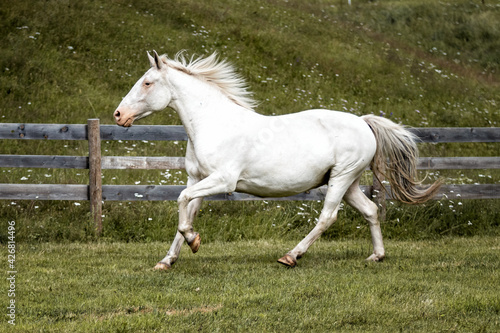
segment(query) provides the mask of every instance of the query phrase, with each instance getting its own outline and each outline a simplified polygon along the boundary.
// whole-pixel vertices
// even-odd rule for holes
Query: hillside
[[[353,112],[357,114],[381,113],[413,126],[496,126],[500,118],[497,105],[500,61],[500,9],[497,3],[486,1],[485,6],[478,1],[456,1],[449,3],[422,0],[406,1],[355,1],[352,7],[341,1],[258,1],[253,2],[225,1],[188,1],[116,1],[104,3],[85,1],[63,5],[57,1],[41,2],[19,1],[2,4],[0,29],[1,63],[0,93],[2,97],[1,116],[3,122],[57,122],[80,123],[91,117],[99,117],[103,123],[112,123],[112,111],[131,86],[148,67],[145,51],[154,49],[171,56],[184,49],[190,54],[202,55],[216,51],[236,65],[261,103],[258,111],[265,114],[294,112],[313,107],[322,107]],[[177,118],[161,116],[146,121],[163,124],[177,122]]]
[[[426,0],[386,1],[353,0],[352,7],[345,1],[260,0],[256,1],[214,0],[128,1],[18,1],[3,2],[0,6],[0,121],[10,123],[86,123],[88,118],[100,118],[102,124],[113,124],[113,111],[135,82],[149,68],[146,52],[154,49],[172,57],[182,49],[189,55],[204,55],[217,52],[235,65],[260,103],[256,111],[267,115],[290,113],[312,108],[325,108],[350,112],[359,115],[373,113],[415,127],[500,126],[500,2],[462,0],[450,2]],[[301,237],[311,228],[321,204],[315,203],[266,204],[268,203],[211,203],[204,212],[198,227],[209,234],[205,239],[228,240],[269,237],[269,232],[290,238]],[[488,231],[499,211],[492,200],[485,202],[435,203],[419,208],[388,208],[388,237],[429,237],[452,234],[469,235]],[[89,203],[4,201],[0,205],[0,217],[22,221],[18,239],[37,240],[87,240],[92,226],[86,223]],[[105,238],[124,240],[165,240],[164,226],[175,229],[177,209],[174,203],[123,203],[107,202],[104,207]],[[63,169],[4,169],[0,169],[0,183],[89,183],[86,171]],[[39,154],[86,155],[87,142],[53,142],[3,140],[0,144],[0,154]],[[186,173],[166,170],[122,171],[104,170],[103,184],[186,184]],[[152,156],[185,155],[185,143],[121,142],[103,142],[103,154]],[[498,146],[491,144],[421,145],[422,156],[498,156]],[[457,171],[430,173],[429,181],[442,176],[450,183],[495,183],[500,181],[499,171]],[[327,237],[358,236],[360,216],[346,208],[346,212]],[[181,124],[174,110],[167,109],[137,123],[140,124]],[[248,226],[248,219],[265,227],[261,229]],[[416,223],[402,227],[399,219]],[[122,205],[128,205],[126,217]]]

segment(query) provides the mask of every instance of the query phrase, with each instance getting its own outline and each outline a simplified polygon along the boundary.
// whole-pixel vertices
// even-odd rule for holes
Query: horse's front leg
[[[184,241],[184,237],[178,230],[173,242],[166,256],[159,262],[157,264],[154,269],[157,270],[168,270],[175,262],[179,256],[181,247]],[[190,220],[193,221],[197,214],[202,204],[203,198],[198,198],[191,201],[188,207],[188,212]]]
[[[215,173],[208,177],[190,187],[189,187],[182,191],[178,199],[179,215],[179,223],[178,230],[183,236],[190,247],[193,253],[197,252],[201,243],[201,238],[199,234],[193,230],[192,219],[189,218],[189,207],[191,202],[195,199],[217,194],[234,191],[236,187],[236,179],[227,175],[223,175]]]

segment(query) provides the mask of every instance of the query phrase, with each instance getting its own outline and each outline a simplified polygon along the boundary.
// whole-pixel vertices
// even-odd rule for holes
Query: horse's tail
[[[389,182],[392,188],[392,194],[394,198],[405,203],[412,204],[424,203],[433,197],[437,192],[442,183],[440,179],[425,189],[416,188],[421,183],[418,179],[416,165],[418,157],[418,149],[416,145],[417,137],[402,126],[382,117],[371,115],[361,117],[371,128],[376,139],[377,145],[376,152],[371,164],[371,168],[375,175],[379,174],[384,175]]]

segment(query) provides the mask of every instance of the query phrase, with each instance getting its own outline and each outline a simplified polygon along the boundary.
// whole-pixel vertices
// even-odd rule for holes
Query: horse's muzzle
[[[114,113],[115,123],[116,121],[117,125],[125,127],[131,127],[134,120],[135,119],[131,116],[129,116],[119,111],[121,110],[116,110]]]

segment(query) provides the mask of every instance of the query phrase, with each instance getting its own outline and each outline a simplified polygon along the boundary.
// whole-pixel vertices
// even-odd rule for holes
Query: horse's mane
[[[235,71],[232,65],[225,60],[219,60],[218,56],[216,52],[207,57],[201,57],[195,58],[192,55],[188,60],[184,55],[184,51],[181,51],[176,54],[174,59],[170,59],[167,55],[161,55],[161,60],[168,65],[168,66],[199,78],[217,86],[227,97],[235,103],[249,110],[253,110],[257,103],[252,97],[252,93],[247,90],[247,86],[245,80],[239,75]]]

